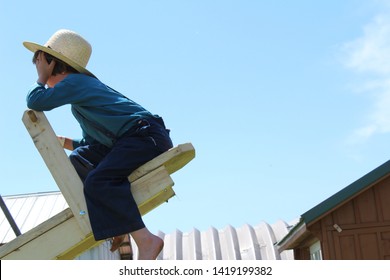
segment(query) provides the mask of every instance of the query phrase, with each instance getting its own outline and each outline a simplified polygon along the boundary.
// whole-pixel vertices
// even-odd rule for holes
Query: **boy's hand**
[[[73,143],[72,139],[70,138],[69,138],[62,136],[58,136],[57,134],[57,138],[60,143],[61,146],[66,149],[72,151],[74,150]]]
[[[55,64],[55,60],[53,60],[48,64],[45,57],[43,52],[40,52],[37,58],[36,63],[36,67],[38,75],[38,80],[36,81],[43,84],[47,84],[48,79],[49,79],[52,74]]]

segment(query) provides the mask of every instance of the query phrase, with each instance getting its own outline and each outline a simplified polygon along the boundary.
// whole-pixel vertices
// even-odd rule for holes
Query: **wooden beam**
[[[9,259],[18,260],[38,259],[45,260],[56,258],[56,252],[68,249],[69,244],[75,244],[83,240],[84,236],[80,230],[71,210],[68,208],[32,229],[16,238],[10,242],[0,247],[0,258],[3,260]]]
[[[63,195],[71,210],[80,228],[81,232],[85,235],[89,234],[91,230],[86,204],[83,192],[83,185],[77,173],[60,144],[53,130],[44,113],[31,110],[27,110],[23,115],[22,120],[26,127],[35,145]]]
[[[195,149],[191,143],[185,143],[179,145],[160,155],[136,169],[129,177],[129,181],[132,182],[143,176],[149,172],[161,166],[165,166],[169,174],[171,174],[177,171],[183,167],[192,160],[195,156]]]
[[[132,187],[131,187],[134,198],[137,205],[142,205],[148,201],[159,195],[162,192],[167,191],[167,188],[171,188],[174,184],[169,174],[164,166],[160,166],[160,167],[154,170],[132,183]],[[144,213],[148,212],[153,209],[145,209]]]

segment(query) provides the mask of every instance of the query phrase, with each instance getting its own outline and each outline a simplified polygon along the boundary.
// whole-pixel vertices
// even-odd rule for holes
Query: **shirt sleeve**
[[[55,108],[62,106],[66,104],[72,104],[80,102],[81,97],[74,85],[73,85],[66,81],[60,81],[55,87],[51,88],[47,88],[42,84],[37,82],[33,84],[28,93],[26,99],[28,108],[38,111],[49,111]]]

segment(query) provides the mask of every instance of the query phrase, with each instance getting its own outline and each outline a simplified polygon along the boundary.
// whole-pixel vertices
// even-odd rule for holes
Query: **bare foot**
[[[125,238],[125,235],[123,235],[119,236],[113,237],[112,245],[110,251],[113,252],[117,250],[123,242]]]
[[[155,260],[161,251],[162,251],[164,244],[163,240],[159,237],[153,234],[146,228],[142,228],[142,229],[132,232],[131,235],[136,243],[138,248],[138,259],[141,260]]]
[[[140,246],[138,246],[139,256],[138,254],[138,259],[141,260],[155,260],[163,249],[164,243],[162,239],[157,236],[154,235],[151,237]]]

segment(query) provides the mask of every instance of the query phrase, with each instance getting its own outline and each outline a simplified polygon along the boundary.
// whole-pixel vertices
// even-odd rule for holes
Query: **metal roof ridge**
[[[0,195],[4,198],[10,199],[17,198],[31,197],[38,196],[55,195],[61,194],[61,192],[59,191],[41,191],[43,192],[28,193],[20,194],[4,195]]]

